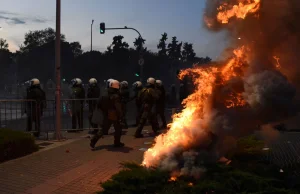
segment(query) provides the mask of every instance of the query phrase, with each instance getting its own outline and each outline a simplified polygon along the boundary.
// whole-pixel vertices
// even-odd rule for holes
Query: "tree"
[[[173,37],[172,38],[172,42],[168,44],[168,55],[171,60],[179,60],[181,57],[181,51],[182,43],[179,43],[178,45],[177,37],[175,36]]]
[[[196,58],[197,63],[200,64],[206,64],[211,62],[212,60],[210,57],[206,56],[205,58],[201,57],[200,58]]]
[[[22,51],[27,51],[36,47],[41,46],[45,44],[55,40],[56,34],[55,35],[55,30],[51,28],[47,28],[43,30],[29,31],[29,32],[25,34],[25,38],[22,49],[24,50]],[[61,40],[64,41],[65,41],[65,35],[61,35]]]
[[[183,48],[182,55],[183,61],[193,61],[195,59],[196,53],[195,53],[193,48],[193,44],[191,44],[186,42],[183,44]]]
[[[123,51],[128,49],[129,47],[128,43],[124,42],[126,41],[123,42],[123,38],[125,38],[121,35],[120,35],[113,37],[113,41],[111,46],[113,47],[112,50],[113,48],[113,52]]]
[[[51,28],[47,28],[42,30],[30,31],[25,34],[23,45],[20,46],[20,54],[18,54],[18,65],[19,77],[26,79],[33,77],[38,77],[41,81],[46,80],[50,78],[54,78],[55,72],[55,42],[56,36],[55,31]],[[61,34],[61,61],[62,67],[61,69],[63,77],[73,71],[72,66],[74,58],[74,55],[80,53],[81,47],[79,43],[75,43],[71,44],[65,41],[65,36]]]
[[[81,48],[81,44],[78,42],[74,42],[70,43],[70,45],[72,52],[74,55],[74,57],[76,57],[80,56],[83,52]]]
[[[160,40],[159,39],[159,44],[157,46],[158,50],[159,48],[158,55],[161,56],[167,56],[167,44],[166,42],[168,38],[167,35],[167,33],[164,33],[160,36],[162,36]]]
[[[0,38],[0,50],[8,50],[9,45],[8,44],[6,40],[2,38]]]
[[[136,38],[134,42],[133,41],[135,48],[136,46],[136,51],[140,52],[144,52],[147,48],[144,48],[143,45],[144,45],[146,40],[141,37],[137,37],[139,38]]]

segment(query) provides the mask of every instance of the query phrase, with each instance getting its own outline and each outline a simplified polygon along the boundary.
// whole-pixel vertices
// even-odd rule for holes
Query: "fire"
[[[243,98],[242,94],[238,93],[237,94],[231,93],[230,95],[231,99],[225,101],[227,102],[225,104],[227,108],[231,108],[235,107],[244,106],[246,105],[246,101]]]
[[[196,177],[206,170],[202,168],[205,163],[205,155],[202,159],[202,153],[212,155],[214,160],[222,159],[223,163],[229,164],[231,160],[226,160],[221,156],[223,150],[218,150],[223,144],[222,139],[227,133],[226,129],[235,136],[240,136],[237,132],[246,133],[251,132],[252,125],[256,125],[256,122],[261,123],[268,121],[270,117],[262,118],[256,118],[264,116],[260,114],[256,115],[253,107],[268,109],[272,106],[272,95],[268,95],[275,90],[276,97],[275,102],[280,98],[285,98],[284,102],[293,97],[293,88],[283,76],[281,76],[279,71],[272,71],[275,67],[280,69],[279,56],[270,56],[269,53],[279,53],[283,56],[280,51],[274,52],[275,44],[270,44],[271,38],[264,28],[256,20],[250,21],[257,24],[249,27],[247,19],[244,25],[238,25],[237,29],[233,24],[231,28],[225,28],[232,33],[230,37],[240,37],[238,41],[234,38],[233,44],[244,44],[244,46],[238,45],[237,49],[233,50],[231,58],[221,64],[205,65],[196,65],[192,68],[181,71],[179,77],[181,79],[186,76],[192,77],[195,87],[194,93],[190,95],[182,102],[184,109],[179,113],[173,115],[172,122],[167,132],[156,137],[154,145],[144,153],[142,165],[146,167],[158,167],[178,173],[171,175],[170,181],[176,181],[178,177],[186,174]],[[210,9],[207,9],[208,17],[203,18],[207,25],[213,30],[219,31],[222,29],[221,25],[215,26],[216,22],[227,24],[232,17],[243,19],[250,13],[260,20],[265,14],[260,16],[257,12],[261,7],[261,0],[233,0],[239,3],[236,5],[223,3],[218,9],[218,13],[210,13]],[[236,107],[243,107],[242,111],[246,111],[241,120],[238,120],[240,108]],[[287,94],[287,98],[281,95],[281,88],[284,88]],[[241,126],[245,126],[249,131],[239,131]],[[215,3],[220,1],[206,1],[211,5],[215,6]],[[248,113],[254,114],[254,118],[248,118]],[[274,66],[269,65],[270,59],[273,60]],[[248,122],[249,127],[243,124]],[[269,83],[264,83],[266,79]],[[267,17],[268,20],[273,17]]]
[[[244,64],[243,63],[245,56],[246,47],[242,47],[233,51],[234,56],[225,66],[217,67],[196,67],[182,71],[179,76],[181,78],[188,75],[194,76],[193,77],[194,82],[197,87],[196,91],[185,99],[183,103],[185,107],[181,112],[173,116],[173,121],[167,133],[156,137],[154,146],[146,151],[144,155],[143,165],[147,167],[154,166],[158,166],[163,157],[170,153],[170,150],[179,149],[188,149],[193,143],[196,137],[205,135],[206,131],[204,129],[196,134],[192,131],[195,125],[194,121],[205,117],[207,107],[213,91],[217,84],[225,85],[227,81],[234,77],[240,77],[243,73]],[[243,99],[241,94],[232,93],[226,97],[230,100],[230,107],[227,103],[227,108],[246,105],[246,103]]]
[[[276,56],[273,56],[273,57],[276,61],[276,65],[275,65],[277,69],[281,69],[281,66],[279,62],[280,58]]]
[[[239,5],[234,5],[232,6],[227,3],[223,3],[218,9],[217,20],[222,23],[224,24],[228,23],[229,19],[233,17],[244,19],[248,14],[249,13],[254,13],[258,11],[260,7],[260,0],[250,0],[241,2],[241,0],[240,1],[238,4]],[[258,15],[255,17],[259,17]],[[245,2],[247,3],[242,3]]]
[[[172,181],[176,181],[177,179],[177,177],[173,176],[169,179],[170,183]]]

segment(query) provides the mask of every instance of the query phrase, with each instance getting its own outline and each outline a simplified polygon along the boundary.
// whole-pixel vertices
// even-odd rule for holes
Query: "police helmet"
[[[122,87],[128,87],[128,82],[127,81],[123,81],[120,83]]]
[[[150,85],[154,85],[155,83],[155,79],[151,77],[147,79],[147,84]]]
[[[162,86],[162,81],[160,80],[156,80],[156,84],[159,86]]]
[[[95,84],[97,84],[97,80],[95,78],[91,78],[89,81],[89,83],[90,85]]]
[[[78,78],[75,78],[71,80],[72,85],[78,85],[82,84],[82,80]]]
[[[32,86],[40,85],[40,81],[36,78],[32,78],[34,79],[31,79],[30,84]]]
[[[108,89],[110,86],[110,82],[114,80],[115,79],[109,78],[111,79],[106,80],[106,85]]]
[[[80,78],[76,78],[77,83],[78,85],[82,84],[82,80]]]
[[[142,82],[138,81],[137,80],[134,84],[133,82],[133,87],[136,88],[142,87]]]
[[[109,86],[110,88],[119,89],[120,87],[120,85],[119,81],[115,80],[113,80],[109,82]]]

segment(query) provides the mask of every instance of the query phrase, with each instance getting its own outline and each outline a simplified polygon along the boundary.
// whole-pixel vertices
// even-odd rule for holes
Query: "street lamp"
[[[91,27],[91,52],[92,50],[92,25],[93,27],[94,20],[92,20]]]

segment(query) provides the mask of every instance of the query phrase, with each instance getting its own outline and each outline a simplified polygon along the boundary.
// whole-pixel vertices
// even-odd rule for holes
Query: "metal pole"
[[[92,25],[93,27],[94,20],[92,20],[91,27],[91,52],[92,50]]]
[[[56,33],[55,56],[56,76],[56,139],[59,140],[61,139],[61,110],[60,112],[61,104],[60,97],[61,92],[61,88],[60,65],[60,36],[61,32],[60,28],[61,22],[61,0],[56,0]]]
[[[141,74],[140,72],[141,75],[140,76],[140,81],[143,82],[143,65],[141,65],[140,70]]]

